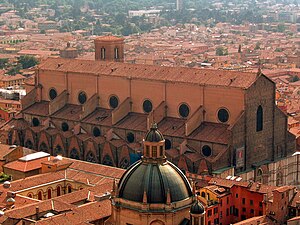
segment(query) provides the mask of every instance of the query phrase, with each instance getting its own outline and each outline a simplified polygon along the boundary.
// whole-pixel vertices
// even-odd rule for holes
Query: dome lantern
[[[144,141],[144,151],[143,158],[145,162],[145,159],[150,159],[154,160],[157,159],[161,159],[165,160],[166,159],[165,152],[165,140],[161,132],[159,131],[156,123],[153,123],[150,129],[146,135]]]

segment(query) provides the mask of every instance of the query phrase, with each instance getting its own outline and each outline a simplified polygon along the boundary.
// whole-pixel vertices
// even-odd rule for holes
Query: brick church
[[[95,38],[95,60],[48,58],[37,68],[35,84],[28,88],[28,93],[22,101],[22,113],[1,127],[1,142],[5,143],[24,146],[56,155],[61,155],[77,159],[125,168],[137,160],[142,152],[142,139],[154,121],[165,137],[165,145],[167,158],[184,171],[201,174],[214,172],[234,167],[237,173],[257,168],[262,163],[268,161],[272,162],[292,154],[295,150],[295,137],[287,131],[287,116],[275,105],[275,84],[263,74],[206,69],[197,69],[177,67],[165,67],[124,63],[124,39],[110,36]]]

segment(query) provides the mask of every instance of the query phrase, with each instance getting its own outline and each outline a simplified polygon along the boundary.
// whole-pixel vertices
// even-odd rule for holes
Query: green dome
[[[198,199],[191,207],[190,209],[190,213],[193,214],[203,214],[205,211],[204,207]]]
[[[175,202],[183,200],[188,198],[192,196],[191,188],[187,179],[183,173],[173,164],[167,161],[162,164],[154,163],[146,163],[142,161],[138,161],[138,162],[131,166],[127,171],[122,177],[119,183],[119,197],[128,200],[143,203],[144,191],[147,196],[147,203],[159,203],[166,204],[168,191],[170,195],[170,201]]]
[[[145,141],[150,142],[159,142],[164,140],[164,138],[161,132],[158,130],[157,125],[158,124],[154,123],[146,135],[145,140]]]

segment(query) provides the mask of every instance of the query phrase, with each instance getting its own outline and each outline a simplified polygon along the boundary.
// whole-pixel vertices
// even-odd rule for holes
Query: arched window
[[[105,60],[106,54],[105,56],[106,52],[106,51],[104,47],[102,47],[101,50],[101,59],[104,60]]]
[[[48,199],[51,199],[52,195],[52,190],[50,189],[48,189],[47,194]]]
[[[78,149],[73,148],[70,153],[70,158],[79,160],[80,159],[79,154],[77,150]]]
[[[109,155],[105,155],[103,159],[103,164],[106,165],[113,166],[113,163],[111,157]]]
[[[262,106],[259,106],[257,110],[256,121],[256,131],[262,131],[263,129],[263,110]]]
[[[42,200],[42,191],[39,191],[38,194],[38,200]]]
[[[27,196],[27,197],[32,198],[33,198],[33,196],[30,192]]]
[[[205,192],[201,192],[201,197],[205,198],[206,196]]]
[[[56,189],[57,195],[58,196],[62,195],[61,194],[61,187],[59,186],[58,185]]]
[[[70,193],[72,192],[72,186],[70,185],[69,184],[67,189],[69,194]]]

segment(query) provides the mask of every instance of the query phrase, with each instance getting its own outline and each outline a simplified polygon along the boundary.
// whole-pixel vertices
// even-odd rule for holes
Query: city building
[[[144,149],[143,158],[126,171],[117,168],[100,165],[59,157],[50,157],[46,153],[40,152],[28,155],[19,159],[27,162],[34,161],[36,165],[42,165],[41,174],[28,177],[10,182],[6,182],[0,188],[2,200],[0,206],[1,211],[0,223],[9,225],[17,223],[34,224],[83,224],[87,222],[102,225],[125,225],[132,224],[141,225],[145,224],[156,225],[205,225],[205,210],[200,201],[195,198],[195,188],[192,189],[186,177],[179,168],[166,160],[165,151],[165,140],[154,123],[146,135],[143,145]],[[30,200],[21,206],[17,204],[26,199]],[[12,167],[19,168],[15,163]]]
[[[123,58],[123,39],[108,37],[95,39],[96,61],[58,58],[49,58],[39,65],[36,75],[35,87],[22,100],[22,114],[1,127],[2,142],[25,146],[54,155],[61,154],[68,157],[125,168],[137,160],[142,150],[141,142],[153,122],[157,123],[165,137],[166,157],[182,170],[198,174],[205,173],[211,174],[233,168],[238,175],[250,171],[257,175],[263,165],[283,159],[295,153],[295,137],[287,129],[287,116],[275,105],[275,83],[261,73],[244,72],[143,65],[120,63]],[[114,53],[118,52],[118,58]]]

